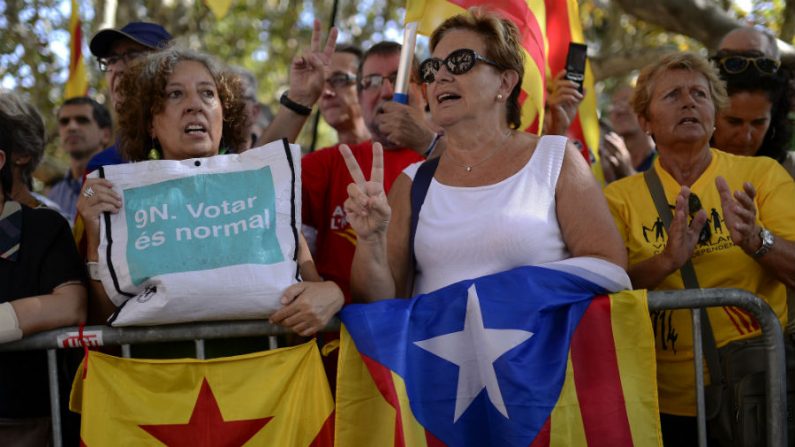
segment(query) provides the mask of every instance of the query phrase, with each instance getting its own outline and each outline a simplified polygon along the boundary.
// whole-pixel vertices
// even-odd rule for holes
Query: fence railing
[[[760,324],[767,354],[766,389],[767,397],[767,446],[787,446],[786,415],[786,382],[784,341],[782,328],[775,314],[767,303],[749,292],[736,289],[690,289],[673,291],[649,291],[649,310],[690,309],[724,306],[733,306],[747,310]],[[145,327],[116,328],[105,326],[84,327],[83,340],[89,347],[100,346],[121,345],[123,356],[129,356],[129,344],[157,343],[194,340],[196,345],[196,358],[204,358],[204,340],[226,338],[256,336],[274,336],[291,333],[281,327],[259,320],[255,321],[232,321]],[[56,349],[82,347],[78,328],[72,327],[43,332],[15,342],[0,344],[0,351],[47,350],[54,445],[58,447],[62,445],[61,435],[60,406],[56,360]],[[705,432],[704,403],[703,398],[699,402],[698,415],[700,439]],[[323,331],[339,330],[339,321],[333,320]],[[697,386],[703,393],[703,377],[696,376]],[[705,445],[705,434],[699,441],[701,446]],[[271,347],[277,347],[273,337]]]

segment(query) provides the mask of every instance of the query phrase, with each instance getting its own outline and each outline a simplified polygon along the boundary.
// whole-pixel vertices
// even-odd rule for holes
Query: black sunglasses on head
[[[450,73],[454,75],[461,75],[471,70],[476,65],[477,61],[481,61],[493,66],[500,67],[497,63],[479,54],[475,51],[471,49],[459,49],[452,52],[443,60],[436,58],[429,58],[423,61],[420,65],[420,76],[423,83],[433,83],[436,75],[443,64]]]
[[[765,57],[755,57],[736,55],[730,55],[718,59],[717,61],[721,68],[727,73],[732,74],[736,74],[744,72],[753,64],[759,72],[770,75],[775,74],[780,66],[780,62],[776,60]]]

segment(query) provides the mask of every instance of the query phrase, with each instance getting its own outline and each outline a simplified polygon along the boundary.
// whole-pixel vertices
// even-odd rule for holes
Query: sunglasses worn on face
[[[361,88],[364,90],[379,89],[383,85],[386,80],[390,81],[391,85],[394,87],[397,77],[397,73],[394,73],[388,76],[384,76],[380,74],[371,74],[363,77],[361,81]]]
[[[475,65],[477,61],[481,61],[496,67],[499,67],[497,63],[479,54],[471,49],[459,49],[452,52],[443,60],[436,58],[428,58],[420,64],[420,73],[422,82],[427,83],[433,83],[436,75],[443,64],[450,73],[454,75],[461,75],[471,70]]]
[[[336,72],[326,79],[326,81],[331,87],[335,88],[339,88],[349,86],[355,83],[356,78],[354,74],[342,72]]]
[[[726,73],[733,74],[737,74],[746,71],[752,63],[760,73],[771,74],[769,75],[775,74],[780,66],[780,62],[776,60],[765,57],[751,57],[736,55],[723,57],[717,61]]]
[[[122,60],[126,63],[129,63],[144,54],[146,52],[136,51],[130,51],[123,54],[113,54],[109,56],[105,57],[101,57],[97,59],[99,66],[100,71],[105,72],[109,71],[110,67]]]

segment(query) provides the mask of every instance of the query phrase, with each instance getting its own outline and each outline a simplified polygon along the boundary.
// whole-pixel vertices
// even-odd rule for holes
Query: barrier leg
[[[204,339],[196,339],[195,341],[194,339],[196,357],[197,359],[202,360],[206,359]]]
[[[698,426],[698,443],[699,447],[707,447],[705,399],[704,394],[704,377],[703,354],[703,345],[701,328],[700,309],[692,309],[691,311],[693,338],[695,375],[696,383],[697,424]]]
[[[51,411],[51,421],[54,447],[61,447],[62,443],[60,405],[59,387],[57,369],[56,349],[48,349],[47,353],[48,373]]]

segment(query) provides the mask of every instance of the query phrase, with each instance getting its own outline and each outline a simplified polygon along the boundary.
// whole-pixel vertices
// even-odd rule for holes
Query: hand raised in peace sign
[[[338,32],[336,28],[332,27],[328,35],[325,47],[321,49],[320,42],[321,26],[319,21],[315,18],[309,51],[295,57],[291,64],[289,94],[290,99],[300,104],[310,107],[316,102],[322,91],[325,80],[325,68],[329,66],[335,49]]]
[[[349,172],[354,182],[348,185],[347,191],[349,196],[344,205],[348,221],[357,234],[359,239],[372,239],[376,237],[385,235],[391,215],[391,209],[388,203],[384,188],[383,180],[384,174],[383,149],[380,143],[373,143],[373,160],[370,180],[366,181],[359,165],[349,147],[344,144],[340,145],[340,151],[344,159]]]

